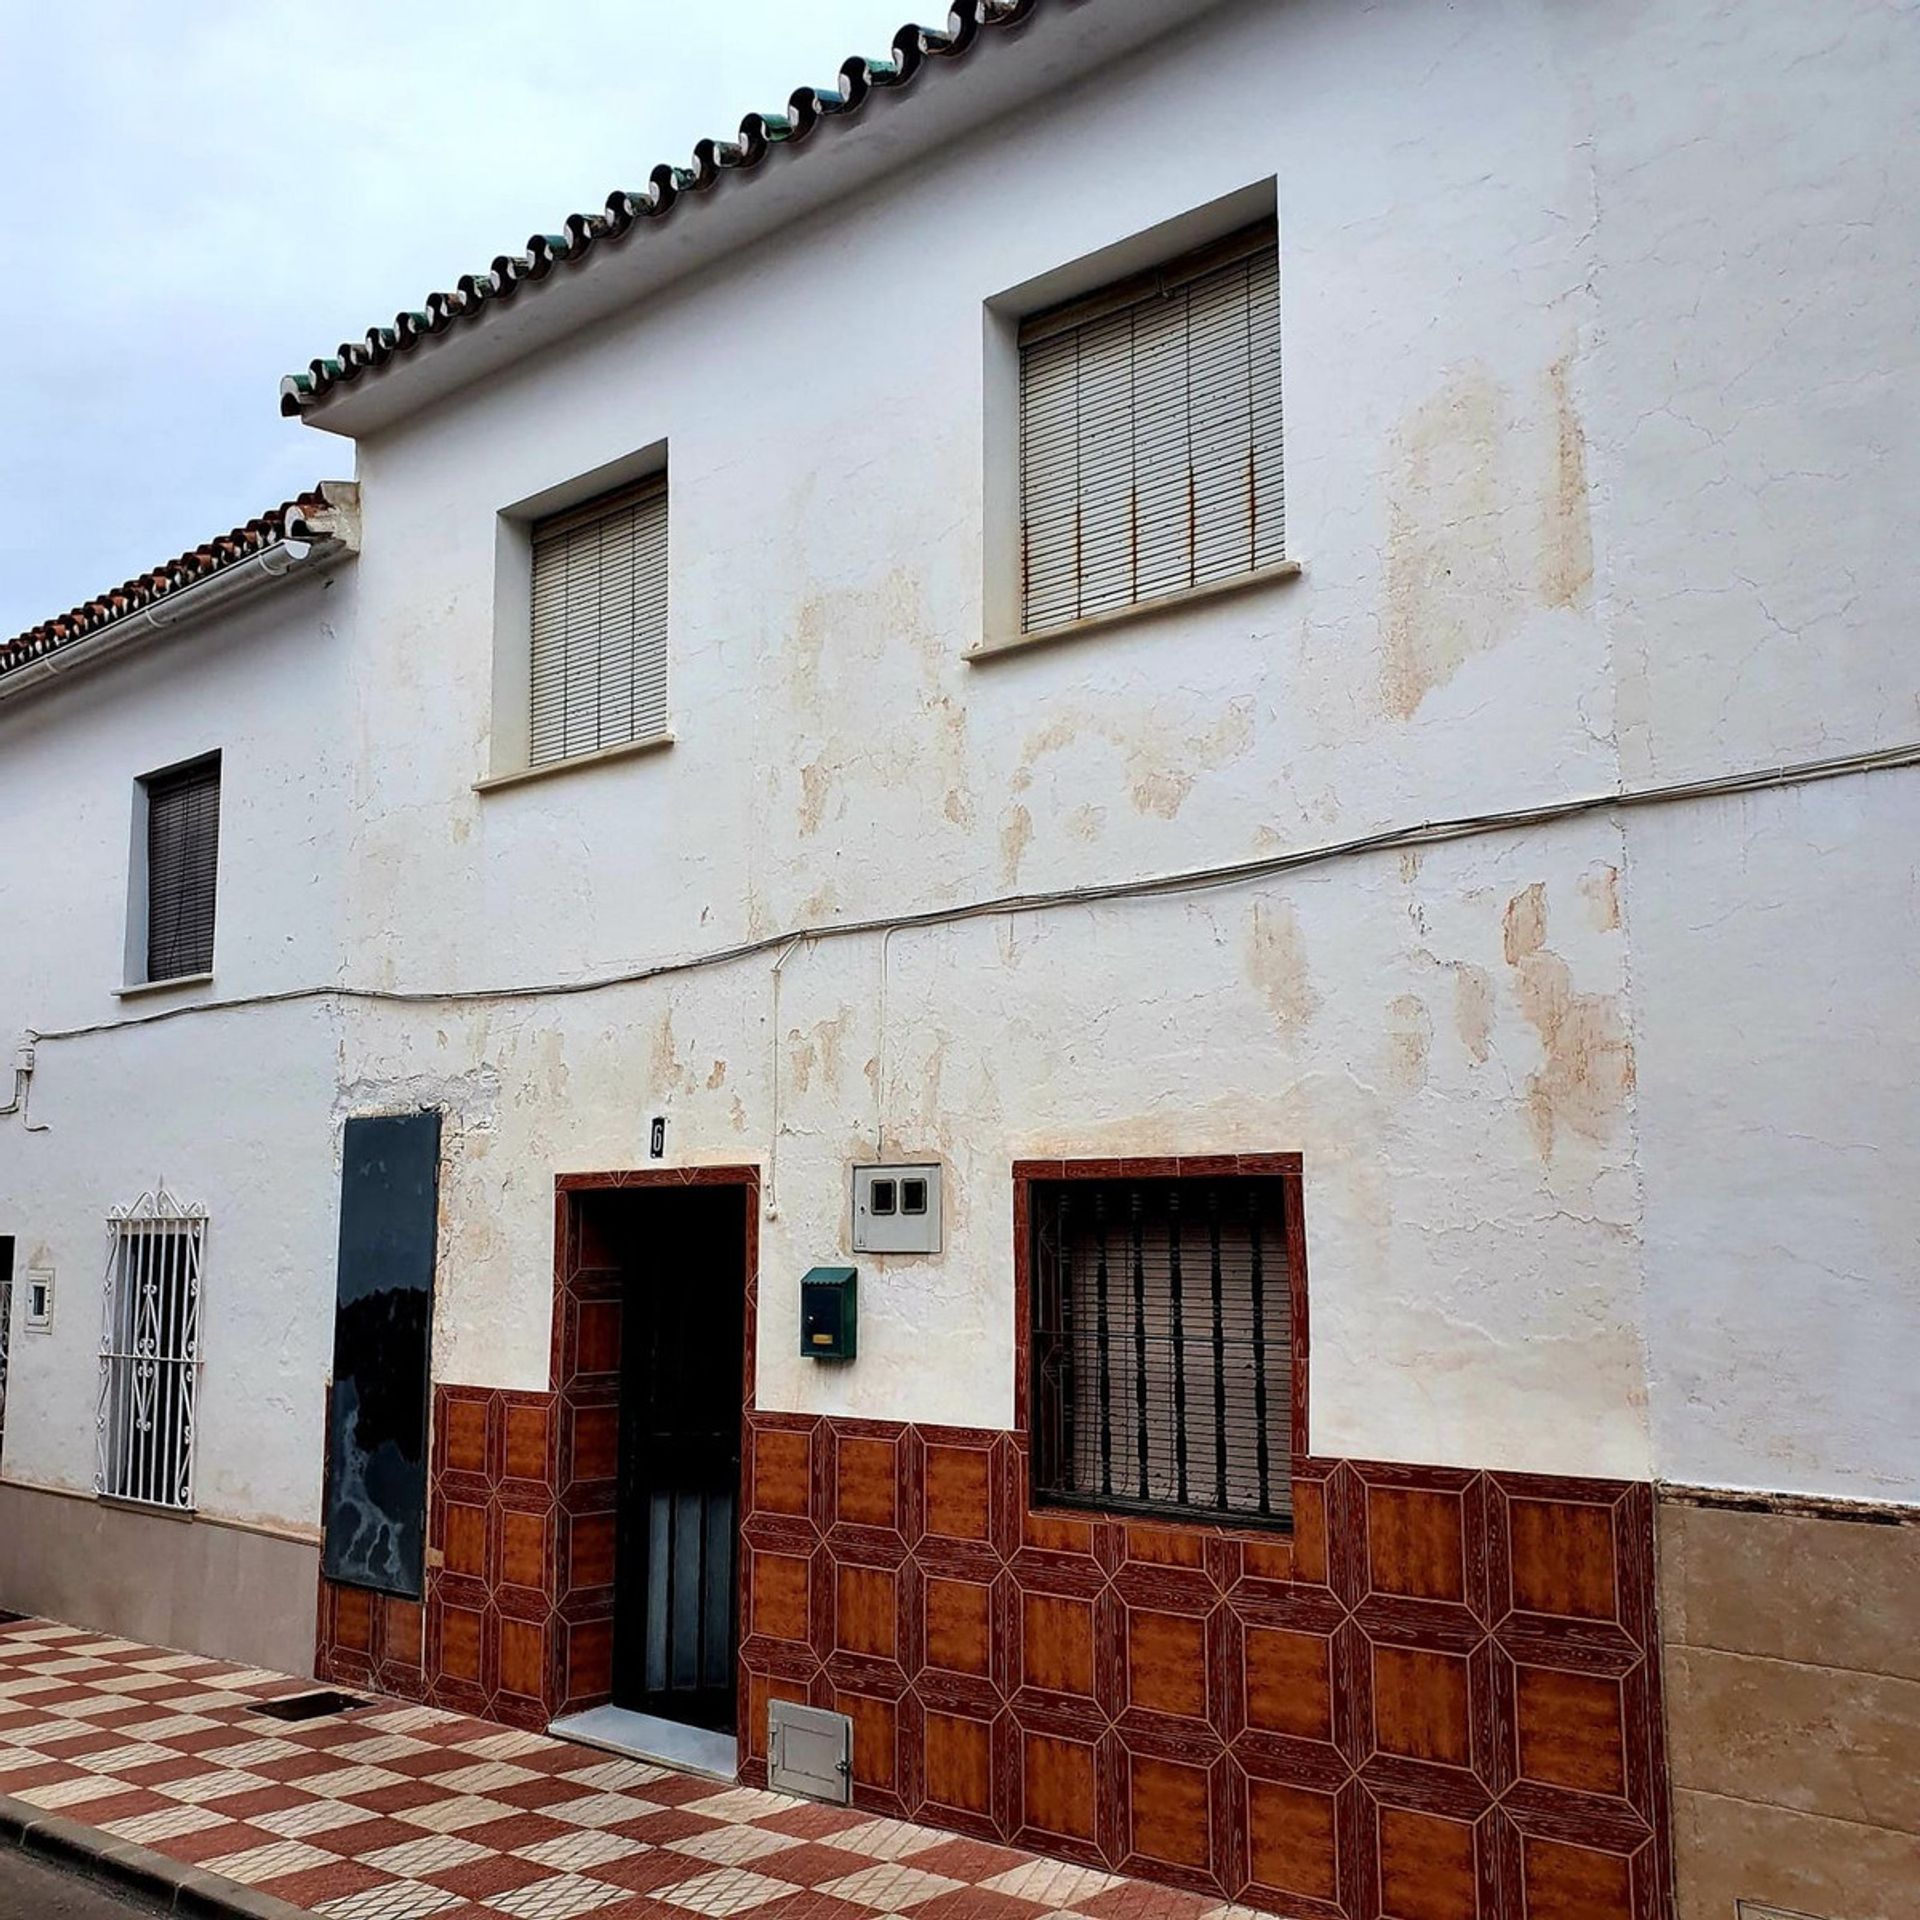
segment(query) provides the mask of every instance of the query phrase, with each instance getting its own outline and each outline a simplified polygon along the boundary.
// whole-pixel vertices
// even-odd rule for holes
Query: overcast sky
[[[684,162],[698,137],[730,133],[747,110],[777,108],[798,84],[826,84],[848,53],[881,54],[914,5],[908,0],[484,0],[477,3],[296,8],[260,0],[0,0],[0,249],[8,285],[0,301],[0,638],[55,613],[250,517],[318,479],[351,474],[351,443],[279,419],[277,379],[580,210],[598,209],[613,187],[641,188],[658,160]]]

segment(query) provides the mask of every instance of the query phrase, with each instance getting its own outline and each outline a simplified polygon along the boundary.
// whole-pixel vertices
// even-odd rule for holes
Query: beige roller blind
[[[1278,258],[1270,226],[1251,230],[1159,271],[1025,322],[1021,334],[1021,405],[1023,626],[1030,633],[1225,580],[1284,560]]]
[[[530,760],[536,766],[662,735],[667,727],[668,556],[666,483],[662,478],[535,525],[532,537],[532,638]]]

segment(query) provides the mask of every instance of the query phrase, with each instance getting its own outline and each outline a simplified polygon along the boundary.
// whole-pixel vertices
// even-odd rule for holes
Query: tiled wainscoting
[[[1015,1435],[755,1413],[749,1420],[743,1597],[743,1779],[762,1783],[767,1698],[805,1699],[853,1717],[857,1804],[1056,1855],[1311,1915],[1448,1920],[1658,1920],[1668,1912],[1668,1837],[1655,1640],[1651,1498],[1645,1486],[1315,1461],[1298,1470],[1293,1537],[1032,1511]],[[432,1536],[447,1562],[430,1574],[426,1607],[323,1587],[321,1673],[528,1727],[605,1693],[610,1556],[602,1482],[608,1454],[561,1397],[443,1387],[437,1394]]]
[[[566,1643],[558,1617],[558,1568],[576,1544],[558,1497],[560,1404],[556,1395],[442,1386],[434,1390],[427,1594],[422,1604],[321,1581],[317,1674],[339,1684],[371,1688],[524,1728],[542,1731],[558,1711],[554,1667]],[[606,1549],[609,1602],[611,1597],[611,1545]]]
[[[1297,1459],[1292,1534],[1132,1521],[1032,1507],[1025,1431],[957,1430],[748,1410],[745,1418],[740,1582],[742,1778],[763,1783],[768,1698],[806,1700],[852,1717],[857,1806],[1322,1920],[1668,1920],[1670,1836],[1659,1688],[1652,1494],[1646,1485]],[[320,1674],[533,1729],[610,1694],[622,1276],[568,1189],[647,1184],[623,1176],[561,1183],[551,1392],[436,1387],[425,1604],[321,1585]],[[751,1409],[754,1300],[753,1192],[748,1193],[747,1397]],[[667,1178],[745,1184],[740,1169]]]
[[[764,1779],[764,1705],[770,1694],[837,1708],[854,1719],[856,1800],[878,1810],[1308,1915],[1649,1920],[1668,1911],[1668,1837],[1657,1676],[1651,1498],[1644,1486],[1318,1461],[1299,1469],[1293,1538],[1032,1512],[1017,1436],[761,1414],[751,1418],[746,1636],[748,1781]]]

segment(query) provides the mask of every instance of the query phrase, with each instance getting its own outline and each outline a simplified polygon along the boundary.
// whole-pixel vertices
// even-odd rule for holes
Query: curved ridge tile
[[[480,318],[489,306],[551,276],[557,267],[585,265],[600,242],[625,239],[640,223],[662,219],[687,195],[705,193],[728,174],[752,174],[777,148],[800,145],[823,125],[854,120],[876,89],[908,89],[928,60],[960,61],[987,31],[1018,28],[1043,5],[1085,5],[1087,0],[954,0],[940,29],[907,23],[896,32],[884,59],[850,58],[842,64],[837,87],[796,89],[783,112],[748,112],[732,137],[700,140],[685,167],[663,162],[653,168],[644,194],[615,189],[606,199],[604,213],[569,214],[557,234],[533,235],[522,254],[496,257],[489,275],[464,275],[452,289],[430,292],[419,309],[399,312],[390,325],[371,327],[361,342],[346,344],[280,381],[281,412],[294,417],[318,408],[335,392],[457,325]]]

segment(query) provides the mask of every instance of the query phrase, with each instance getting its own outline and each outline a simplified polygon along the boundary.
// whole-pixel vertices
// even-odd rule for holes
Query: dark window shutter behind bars
[[[1034,1287],[1034,1471],[1036,1492],[1070,1503],[1128,1510],[1178,1511],[1216,1519],[1283,1521],[1291,1512],[1292,1315],[1286,1182],[1273,1177],[1036,1182],[1031,1199]]]
[[[218,758],[147,779],[147,978],[159,980],[211,971],[213,965],[220,773]]]
[[[1020,348],[1023,627],[1033,633],[1217,583],[1284,560],[1278,254],[1270,226],[1249,230],[1178,263],[1023,323]]]

